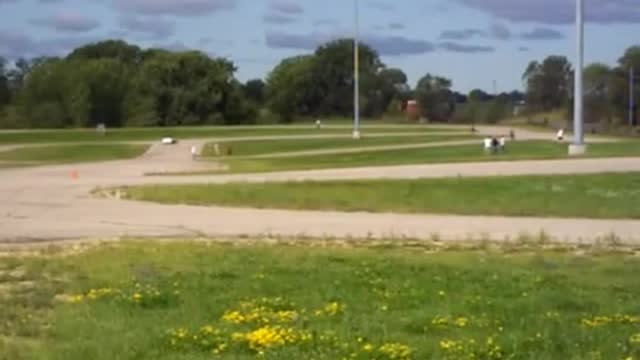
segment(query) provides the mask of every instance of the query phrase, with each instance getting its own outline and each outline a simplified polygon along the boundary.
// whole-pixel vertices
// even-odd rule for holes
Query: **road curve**
[[[513,218],[474,216],[414,215],[268,210],[154,204],[113,199],[96,199],[89,194],[94,188],[122,185],[185,183],[205,183],[317,180],[391,178],[431,178],[457,176],[487,176],[616,172],[640,171],[640,158],[588,159],[425,165],[307,171],[263,174],[180,177],[146,177],[144,173],[164,171],[185,171],[213,165],[191,161],[189,148],[201,143],[187,141],[175,147],[154,146],[151,151],[139,159],[77,165],[65,165],[20,169],[0,170],[0,243],[20,243],[49,240],[116,238],[126,236],[205,236],[210,237],[236,235],[261,236],[266,235],[352,237],[404,237],[427,239],[436,236],[445,240],[493,239],[498,241],[542,233],[555,241],[592,243],[616,235],[621,242],[640,244],[640,222],[628,220]]]

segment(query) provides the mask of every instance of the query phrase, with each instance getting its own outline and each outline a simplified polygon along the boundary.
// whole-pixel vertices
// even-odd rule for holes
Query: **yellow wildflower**
[[[458,327],[466,327],[469,321],[466,317],[458,317],[454,322],[454,324]]]
[[[80,294],[76,294],[78,295],[73,295],[68,298],[68,302],[71,303],[78,303],[83,302],[85,298],[84,295]]]
[[[447,326],[449,322],[448,318],[444,317],[438,317],[440,316],[436,317],[431,321],[432,325],[439,327],[445,327]]]
[[[590,327],[599,327],[608,325],[613,324],[624,324],[628,325],[635,324],[640,324],[640,316],[635,316],[618,314],[613,316],[597,316],[590,318],[582,319],[581,323],[585,326]]]
[[[331,302],[325,306],[324,311],[327,315],[332,316],[334,316],[341,312],[343,307],[337,302]]]
[[[317,316],[321,316],[325,315],[331,317],[341,314],[344,310],[345,306],[341,304],[338,302],[332,302],[327,304],[321,309],[316,310],[314,313]]]
[[[269,348],[282,346],[295,343],[299,341],[303,338],[300,333],[290,328],[265,326],[243,335],[243,340],[246,341],[251,349],[257,351],[261,351]]]
[[[397,343],[389,343],[382,345],[379,349],[380,353],[386,355],[389,359],[394,360],[406,360],[411,358],[412,350],[409,346],[403,344]]]
[[[453,340],[441,340],[439,344],[441,349],[446,351],[454,349],[460,345],[460,342]]]
[[[225,313],[222,318],[225,321],[230,323],[239,324],[244,322],[245,320],[245,316],[238,311],[231,311],[229,312],[225,312]]]

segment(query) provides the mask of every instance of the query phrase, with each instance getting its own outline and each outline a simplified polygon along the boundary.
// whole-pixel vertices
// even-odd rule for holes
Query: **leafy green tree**
[[[131,71],[128,66],[116,59],[105,58],[93,60],[71,60],[51,61],[30,70],[29,76],[24,79],[24,85],[20,93],[21,101],[21,107],[25,116],[34,127],[92,127],[99,123],[104,123],[111,127],[123,126],[125,119],[125,102],[130,86]],[[47,119],[47,110],[52,112]]]
[[[498,97],[488,102],[488,108],[482,120],[484,123],[494,124],[506,118],[512,114],[512,108],[511,104],[508,99],[504,97],[502,98]]]
[[[640,46],[632,46],[627,49],[623,55],[618,61],[619,66],[622,68],[628,69],[632,67],[635,69],[640,69]]]
[[[296,116],[314,115],[329,116],[333,115],[351,116],[353,112],[354,60],[353,40],[347,39],[340,39],[321,45],[312,56],[296,57],[283,60],[272,72],[267,79],[267,88],[269,107],[285,121],[291,121]],[[360,48],[360,72],[360,99],[362,116],[380,116],[394,99],[399,98],[402,91],[408,90],[406,75],[399,69],[386,69],[375,51],[364,43]]]
[[[224,125],[228,125],[251,124],[255,123],[258,116],[258,112],[256,104],[251,101],[247,98],[242,84],[236,80],[233,80],[225,93],[223,103],[222,112],[224,115],[222,120]]]
[[[150,110],[153,115],[145,114],[146,118],[152,117],[157,119],[156,125],[170,126],[185,125],[212,124],[224,118],[224,101],[225,92],[232,89],[233,73],[235,69],[232,63],[223,59],[212,59],[200,52],[193,51],[178,53],[159,53],[145,61],[136,80],[137,99],[131,101],[133,108]]]
[[[28,125],[35,128],[57,128],[78,125],[86,120],[88,112],[88,92],[86,86],[79,80],[77,64],[58,60],[48,62],[34,69],[26,79],[19,95],[21,114],[27,121]]]
[[[60,60],[55,57],[48,57],[44,56],[30,59],[20,58],[14,62],[14,68],[8,72],[9,83],[11,89],[14,94],[19,92],[22,87],[25,80],[32,70],[39,66],[40,66],[49,62]]]
[[[585,121],[590,122],[598,122],[604,120],[611,121],[613,114],[611,104],[612,97],[611,88],[614,83],[612,70],[606,65],[596,63],[585,67],[584,76],[585,94],[584,98],[585,106]]]
[[[379,81],[376,85],[379,96],[379,106],[375,108],[375,111],[371,111],[368,115],[373,116],[379,115],[383,112],[390,112],[397,115],[399,111],[403,110],[403,105],[411,96],[411,89],[408,83],[408,77],[401,69],[393,68],[383,68],[378,74]]]
[[[626,124],[627,122],[629,107],[629,81],[631,69],[633,68],[636,76],[640,75],[640,46],[632,46],[626,50],[622,57],[618,61],[618,66],[611,70],[610,98],[610,102],[615,117],[619,119],[622,123]],[[634,90],[634,97],[637,103],[640,99],[640,86],[636,83]],[[636,119],[638,115],[636,106]]]
[[[400,69],[396,68],[385,68],[380,71],[380,75],[386,82],[391,84],[394,86],[403,86],[407,84],[408,78],[405,72]]]
[[[224,59],[214,59],[200,52],[173,52],[161,49],[142,50],[137,46],[121,41],[108,40],[79,47],[64,59],[50,58],[20,59],[8,74],[3,61],[0,76],[0,102],[3,98],[2,88],[7,87],[14,92],[11,121],[3,120],[0,126],[13,126],[21,120],[24,126],[37,127],[92,127],[102,122],[110,127],[129,126],[223,124],[250,123],[255,121],[257,111],[255,102],[264,100],[264,83],[259,90],[251,92],[253,98],[249,102],[242,85],[234,79],[235,65]]]
[[[128,64],[140,64],[143,59],[143,51],[138,46],[129,44],[121,40],[107,40],[86,45],[75,49],[67,57],[67,59],[74,60],[85,60],[108,59],[113,59],[121,61]]]
[[[451,80],[441,77],[428,74],[419,80],[415,92],[420,107],[421,115],[432,121],[443,121],[449,119],[455,109],[452,98],[451,88],[452,84]]]
[[[490,95],[486,92],[480,89],[474,89],[469,93],[468,98],[468,100],[472,102],[483,102],[491,100],[492,96]]]
[[[6,73],[10,87],[12,88],[14,92],[18,91],[22,87],[23,81],[29,71],[31,67],[31,62],[23,58],[19,58],[21,59],[16,60],[14,65],[16,65],[14,69]]]
[[[266,86],[265,82],[261,79],[253,79],[246,82],[243,87],[244,94],[246,98],[252,101],[258,105],[262,105],[266,98]]]
[[[353,70],[354,54],[353,39],[339,39],[320,46],[315,52],[312,70],[313,75],[312,102],[308,104],[313,113],[324,115],[333,115],[350,116],[353,112],[353,97],[354,75]],[[380,82],[377,75],[384,67],[376,51],[366,44],[361,44],[359,51],[359,74],[362,81],[360,91],[365,100],[371,101],[379,101]]]
[[[309,103],[313,86],[315,86],[311,72],[314,66],[315,57],[311,56],[296,56],[298,57],[287,58],[281,61],[268,76],[267,83],[268,104],[272,112],[279,115],[282,121],[289,122],[293,120],[296,115],[308,115],[311,111]]]
[[[88,116],[83,123],[76,125],[87,127],[92,127],[102,123],[110,127],[119,127],[124,125],[126,121],[126,112],[125,103],[130,87],[132,71],[131,67],[116,59],[106,59],[93,60],[84,62],[78,65],[81,73],[81,81],[86,85],[88,93]]]
[[[11,99],[11,91],[9,81],[9,72],[7,68],[7,60],[0,56],[0,110],[5,106],[10,103]]]
[[[546,111],[567,106],[571,92],[572,66],[566,57],[562,56],[549,56],[541,63],[534,61],[529,64],[523,76],[527,91],[527,102],[529,107]]]

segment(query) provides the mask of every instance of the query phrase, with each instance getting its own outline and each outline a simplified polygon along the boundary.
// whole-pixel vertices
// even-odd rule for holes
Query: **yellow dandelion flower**
[[[386,355],[389,359],[394,360],[406,360],[410,359],[413,351],[409,346],[403,344],[397,343],[389,343],[382,345],[379,349],[380,353]]]
[[[469,322],[468,318],[464,317],[460,317],[456,319],[455,318],[454,324],[458,327],[466,327]]]

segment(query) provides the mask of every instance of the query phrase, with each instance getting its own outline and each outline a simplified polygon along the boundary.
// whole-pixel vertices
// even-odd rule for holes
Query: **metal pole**
[[[354,120],[353,139],[360,139],[360,120],[359,81],[359,13],[359,5],[358,0],[354,0],[355,12],[355,25],[354,48]]]
[[[633,127],[635,118],[634,108],[635,106],[634,91],[635,79],[634,68],[632,65],[630,69],[629,84],[629,126]]]
[[[573,150],[569,149],[571,153],[578,154],[584,153],[583,113],[583,98],[584,94],[583,83],[584,59],[584,5],[583,0],[576,0],[576,16],[577,38],[577,55],[575,73],[574,96],[574,137]]]

